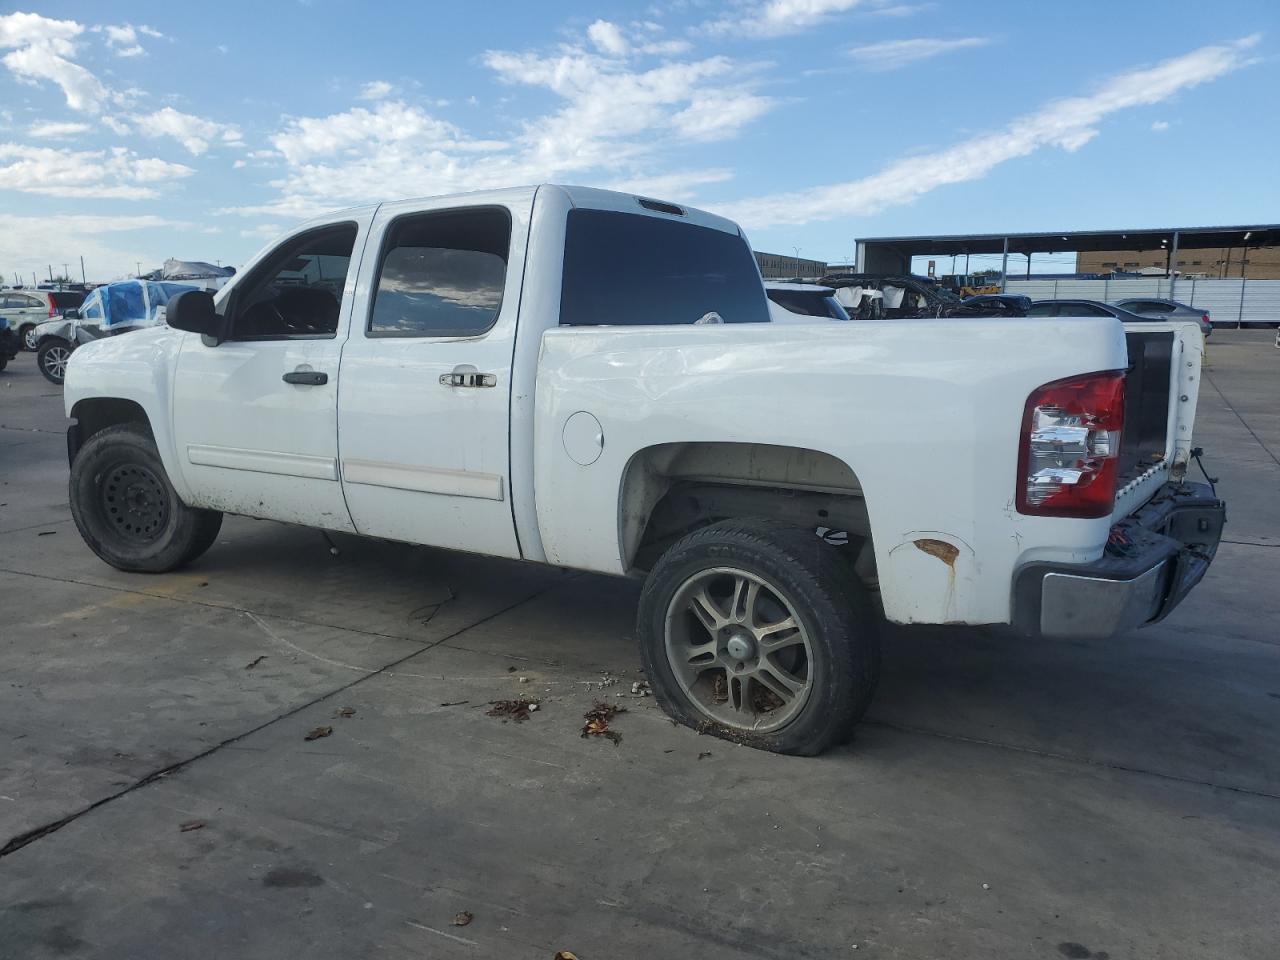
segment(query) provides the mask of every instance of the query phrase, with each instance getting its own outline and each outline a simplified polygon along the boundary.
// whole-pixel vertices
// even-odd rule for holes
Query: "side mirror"
[[[172,328],[200,334],[204,337],[207,345],[216,346],[226,339],[226,319],[215,311],[213,296],[205,290],[191,290],[180,293],[168,301],[166,311],[166,323]]]

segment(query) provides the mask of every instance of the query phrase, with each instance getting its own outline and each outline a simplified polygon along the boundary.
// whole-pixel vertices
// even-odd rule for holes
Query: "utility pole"
[[[87,279],[86,275],[83,255],[80,256],[80,261],[82,276],[82,283],[87,285]]]
[[[51,265],[52,264],[48,265],[49,277],[50,282],[52,283],[53,279],[52,269]]]

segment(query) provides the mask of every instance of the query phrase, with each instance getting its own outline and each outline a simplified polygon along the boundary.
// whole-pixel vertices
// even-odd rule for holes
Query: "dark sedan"
[[[1160,320],[1180,320],[1184,317],[1144,316],[1110,303],[1104,303],[1100,300],[1037,300],[1027,312],[1027,316],[1112,316],[1126,324],[1147,324]],[[1188,321],[1199,317],[1187,317]],[[1201,323],[1201,331],[1205,327]]]
[[[1201,327],[1203,333],[1207,337],[1213,332],[1209,311],[1169,299],[1153,298],[1130,298],[1114,301],[1114,305],[1150,319],[1187,320],[1197,322]]]

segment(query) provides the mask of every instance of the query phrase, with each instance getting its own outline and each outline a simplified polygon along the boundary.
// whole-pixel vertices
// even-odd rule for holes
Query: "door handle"
[[[328,373],[306,370],[297,370],[283,374],[282,380],[288,384],[317,386],[326,384],[328,380]]]
[[[469,387],[473,388],[484,387],[496,387],[496,375],[487,373],[469,372],[456,372],[440,375],[439,380],[441,385],[453,387]]]

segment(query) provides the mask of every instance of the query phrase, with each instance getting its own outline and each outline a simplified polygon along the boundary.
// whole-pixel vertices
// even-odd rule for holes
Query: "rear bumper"
[[[1207,485],[1192,483],[1168,483],[1139,511],[1114,525],[1103,558],[1090,564],[1031,563],[1014,574],[1014,627],[1027,634],[1049,638],[1104,639],[1124,631],[1159,621],[1173,610],[1205,574],[1216,552],[1225,522],[1225,504],[1215,496]]]

